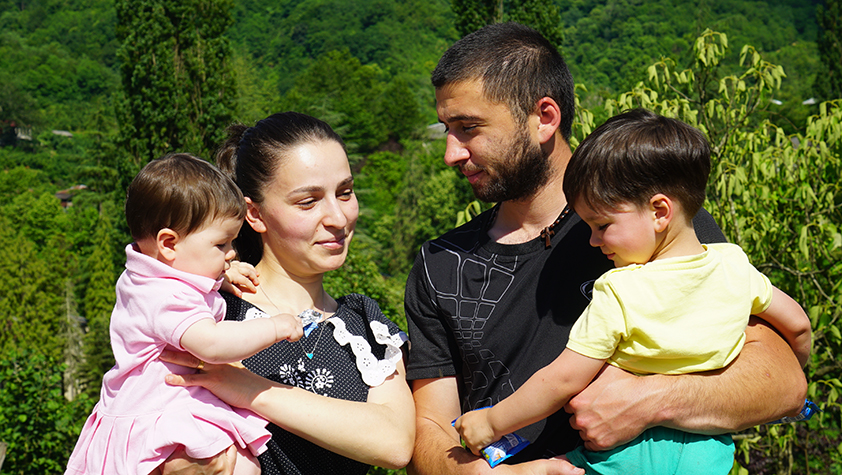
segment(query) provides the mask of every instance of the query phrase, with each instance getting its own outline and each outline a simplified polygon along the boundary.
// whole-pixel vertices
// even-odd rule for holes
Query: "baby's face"
[[[199,230],[180,238],[175,245],[175,257],[172,267],[182,271],[211,278],[215,280],[222,276],[229,266],[229,261],[235,257],[235,253],[232,243],[238,234],[243,221],[235,218],[220,218],[209,223]]]
[[[614,208],[593,209],[580,199],[573,205],[577,213],[591,228],[590,244],[595,247],[599,247],[604,254],[615,263],[616,268],[632,264],[644,264],[649,261],[657,249],[658,241],[654,226],[654,215],[647,208],[628,203],[624,203]]]

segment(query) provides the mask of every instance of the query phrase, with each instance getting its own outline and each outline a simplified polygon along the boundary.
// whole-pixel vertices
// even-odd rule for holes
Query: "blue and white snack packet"
[[[322,315],[321,313],[311,309],[306,309],[298,315],[299,319],[300,319],[302,324],[305,337],[309,336],[311,332],[317,328],[318,322]]]
[[[514,433],[504,436],[499,440],[482,449],[481,453],[492,468],[524,449],[530,442]],[[451,425],[455,425],[456,420],[453,420]],[[485,409],[491,406],[487,406],[479,409]]]
[[[482,450],[482,454],[492,468],[508,458],[518,453],[529,444],[528,440],[524,439],[516,434],[512,433],[504,436],[500,439]]]
[[[805,404],[799,414],[793,417],[785,417],[778,420],[767,423],[768,424],[777,424],[797,422],[806,421],[810,419],[816,412],[820,412],[821,410],[816,404],[809,400],[805,400]]]

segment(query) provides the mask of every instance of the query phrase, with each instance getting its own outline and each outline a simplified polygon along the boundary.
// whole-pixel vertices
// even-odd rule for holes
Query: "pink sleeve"
[[[224,300],[214,292],[206,295],[191,288],[186,288],[178,290],[168,297],[166,304],[162,309],[163,315],[155,319],[156,325],[156,333],[166,342],[179,350],[186,351],[180,344],[181,337],[188,328],[201,319],[208,318],[218,321],[224,315],[225,309]]]

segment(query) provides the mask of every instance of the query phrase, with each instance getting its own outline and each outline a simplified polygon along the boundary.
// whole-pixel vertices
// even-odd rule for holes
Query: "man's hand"
[[[565,411],[572,414],[570,421],[572,427],[579,431],[587,449],[592,451],[607,450],[632,440],[647,428],[653,414],[657,414],[657,408],[651,407],[651,392],[643,391],[639,377],[610,365],[605,365],[596,378],[587,388],[571,399],[565,407]]]

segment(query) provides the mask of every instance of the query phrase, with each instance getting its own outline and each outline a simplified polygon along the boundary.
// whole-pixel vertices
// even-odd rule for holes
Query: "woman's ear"
[[[653,221],[655,232],[662,232],[667,229],[668,226],[674,217],[677,211],[675,208],[676,203],[671,200],[668,196],[658,193],[649,199],[649,206],[653,213]]]
[[[175,247],[180,238],[178,233],[169,228],[163,228],[156,234],[156,246],[159,258],[163,260],[166,263],[170,264],[176,259],[176,252]]]
[[[267,231],[267,227],[261,216],[259,205],[253,202],[251,198],[245,196],[245,200],[247,205],[247,212],[245,220],[250,227],[257,233],[264,233]]]

